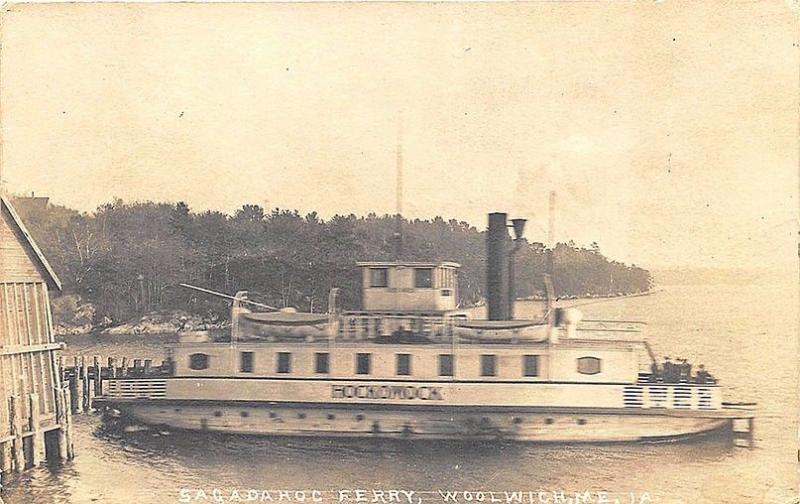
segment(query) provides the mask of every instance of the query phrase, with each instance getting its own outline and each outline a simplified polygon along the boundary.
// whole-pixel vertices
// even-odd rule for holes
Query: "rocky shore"
[[[193,331],[226,329],[229,325],[229,320],[211,320],[207,317],[188,313],[182,310],[165,310],[148,313],[138,318],[119,323],[108,319],[98,320],[96,308],[92,303],[84,303],[78,296],[66,295],[52,299],[55,335],[60,336],[82,335],[91,333],[110,336],[125,335],[140,335],[175,334],[181,331]]]

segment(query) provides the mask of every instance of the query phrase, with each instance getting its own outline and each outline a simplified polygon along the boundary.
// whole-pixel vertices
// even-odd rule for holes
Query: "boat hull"
[[[479,408],[404,409],[379,407],[373,408],[356,405],[346,408],[341,405],[219,402],[198,403],[164,400],[101,402],[110,417],[122,423],[132,422],[175,429],[252,435],[338,437],[375,437],[421,439],[491,440],[496,439],[530,442],[620,442],[673,440],[732,428],[732,419],[706,416],[655,414],[574,409],[503,409]]]

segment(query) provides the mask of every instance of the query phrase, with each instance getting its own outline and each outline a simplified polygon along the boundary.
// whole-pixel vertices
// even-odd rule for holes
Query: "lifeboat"
[[[463,340],[492,342],[513,341],[547,341],[549,327],[546,321],[537,320],[460,320],[455,322],[453,330],[455,335]]]
[[[329,338],[330,318],[325,314],[319,314],[298,312],[293,309],[284,309],[279,311],[266,313],[256,312],[247,312],[239,314],[238,321],[237,340],[242,341],[275,341],[292,340],[315,341]]]

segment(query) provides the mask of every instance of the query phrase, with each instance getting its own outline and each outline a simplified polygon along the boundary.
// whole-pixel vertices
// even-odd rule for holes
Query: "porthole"
[[[545,420],[545,424],[550,425],[554,423],[554,419],[552,418],[546,418]]]
[[[577,420],[577,424],[580,425],[585,425],[587,423],[585,418],[578,418]]]
[[[333,420],[335,419],[335,415],[333,414],[327,414],[327,419],[329,420]]]
[[[222,412],[220,411],[216,411],[212,414],[216,417],[220,417],[222,416]]]
[[[588,375],[600,374],[601,370],[601,359],[594,357],[582,357],[577,359],[577,369],[578,373]]]
[[[209,368],[209,355],[202,353],[194,353],[189,356],[189,368],[193,370],[203,370]]]
[[[365,415],[361,414],[357,414],[355,418],[356,418],[357,421],[363,421],[365,419]]]
[[[249,417],[249,412],[245,411],[241,411],[240,414],[240,416],[244,418]]]
[[[276,413],[272,412],[269,413],[269,418],[273,418],[273,419],[277,417]]]
[[[515,424],[521,424],[523,421],[524,420],[520,417],[513,417],[512,419],[512,423]]]
[[[298,419],[305,419],[306,417],[306,413],[298,413],[297,416]]]

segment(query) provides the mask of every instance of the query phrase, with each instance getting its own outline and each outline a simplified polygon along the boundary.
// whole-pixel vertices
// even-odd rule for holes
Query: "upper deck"
[[[170,347],[176,376],[197,377],[267,377],[291,379],[355,379],[366,380],[486,382],[532,382],[635,383],[639,376],[643,347],[640,342],[616,340],[599,341],[576,338],[553,345],[545,343],[480,345],[435,344],[421,345],[385,344],[362,341],[293,342],[184,343]]]

